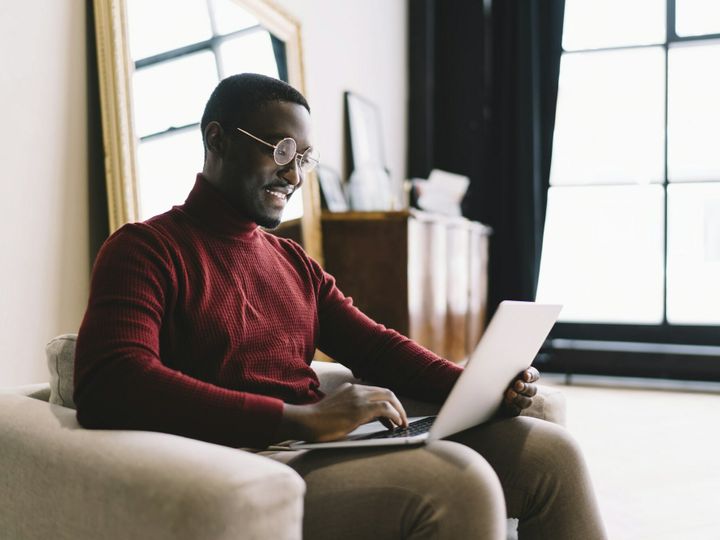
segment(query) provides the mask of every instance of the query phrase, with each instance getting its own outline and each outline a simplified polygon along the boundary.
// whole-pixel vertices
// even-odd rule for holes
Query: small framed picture
[[[349,148],[348,154],[350,171],[371,167],[385,169],[387,168],[382,133],[382,129],[379,109],[374,103],[352,92],[345,92],[346,117]]]
[[[330,168],[319,165],[317,171],[317,176],[320,187],[322,208],[326,209],[332,212],[345,212],[349,210],[348,203],[343,184],[338,173]]]
[[[347,138],[346,155],[349,168],[348,195],[350,207],[354,210],[363,211],[385,211],[392,207],[393,196],[392,183],[387,167],[382,132],[380,111],[376,104],[352,92],[345,92],[345,99]]]

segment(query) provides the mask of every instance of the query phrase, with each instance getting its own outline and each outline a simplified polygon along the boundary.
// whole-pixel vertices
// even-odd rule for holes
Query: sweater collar
[[[258,225],[244,216],[229,203],[219,190],[207,181],[202,174],[198,172],[194,186],[183,205],[178,208],[198,221],[209,230],[222,236],[237,238],[251,238],[255,236],[258,230]]]

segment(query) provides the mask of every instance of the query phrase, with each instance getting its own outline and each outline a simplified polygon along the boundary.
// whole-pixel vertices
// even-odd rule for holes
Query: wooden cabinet
[[[484,329],[487,293],[487,266],[489,227],[468,220],[412,211],[408,212],[368,212],[324,213],[322,217],[322,231],[325,268],[336,277],[338,285],[345,294],[352,297],[355,304],[373,319],[408,336],[440,355],[454,361],[464,360],[474,348]]]

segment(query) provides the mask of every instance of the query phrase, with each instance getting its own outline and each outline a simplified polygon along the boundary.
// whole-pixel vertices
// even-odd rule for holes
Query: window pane
[[[720,33],[720,2],[717,0],[676,0],[676,32],[678,36],[687,36],[707,34],[715,34]]]
[[[720,180],[720,69],[720,44],[709,45],[672,47],[669,52],[668,113],[668,176],[671,181],[700,180]]]
[[[220,36],[259,24],[258,20],[254,16],[239,5],[237,1],[233,0],[212,0],[212,13],[216,31]]]
[[[599,52],[563,54],[561,65],[551,173],[552,185],[626,182],[635,183],[663,182],[664,176],[664,52],[662,48],[649,48]]]
[[[568,50],[589,49],[633,45],[657,44],[665,42],[666,26],[666,0],[566,0],[563,31],[563,49]]]
[[[134,61],[191,44],[206,40],[211,37],[211,29],[209,17],[205,0],[184,0],[180,2],[173,0],[127,0],[128,28],[131,56]]]
[[[549,190],[547,215],[537,297],[537,301],[562,303],[564,307],[560,317],[562,321],[610,323],[642,323],[655,324],[661,322],[663,314],[663,187],[651,186],[554,187]]]
[[[668,322],[676,324],[720,324],[720,183],[690,185],[673,185],[668,187]]]
[[[222,67],[223,77],[245,72],[258,73],[273,77],[278,79],[278,72],[277,65],[271,42],[270,34],[263,29],[222,42],[220,49],[220,58]]]
[[[204,157],[202,138],[198,127],[170,134],[143,142],[139,146],[138,153],[139,195],[142,220],[166,211],[174,205],[183,203],[195,183],[195,174],[202,170]]]
[[[138,70],[133,76],[134,94],[134,114],[136,130],[140,137],[150,134],[164,131],[171,127],[179,127],[200,121],[207,100],[218,81],[217,71],[213,52],[202,52]]]

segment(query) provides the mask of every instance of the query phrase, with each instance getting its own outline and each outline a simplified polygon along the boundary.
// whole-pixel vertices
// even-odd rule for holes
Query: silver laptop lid
[[[503,301],[497,309],[480,342],[470,358],[465,370],[448,397],[430,431],[429,440],[441,439],[489,420],[501,404],[505,390],[517,374],[529,367],[557,319],[562,306],[529,302]]]

